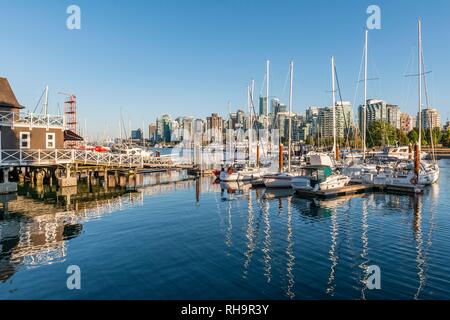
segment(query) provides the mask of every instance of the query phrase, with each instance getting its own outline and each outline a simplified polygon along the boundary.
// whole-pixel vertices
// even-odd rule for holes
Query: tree
[[[404,131],[397,129],[397,131],[398,141],[400,145],[405,145],[403,146],[409,145],[410,141],[409,137],[407,135]]]
[[[450,147],[450,129],[447,129],[443,134],[441,138],[441,142],[444,147]]]
[[[440,128],[437,127],[432,130],[433,140],[433,144],[436,145],[440,142],[443,134]],[[430,130],[426,130],[426,139],[427,143],[431,145],[431,135]]]
[[[370,123],[367,132],[367,146],[372,147],[386,145],[394,145],[398,142],[398,138],[396,129],[389,123],[385,121],[378,120]]]
[[[413,144],[417,143],[418,139],[418,130],[416,129],[414,129],[410,131],[407,136],[408,136],[409,141]]]

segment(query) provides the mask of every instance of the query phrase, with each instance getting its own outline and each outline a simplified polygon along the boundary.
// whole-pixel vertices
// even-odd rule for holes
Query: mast
[[[288,140],[288,172],[292,171],[291,170],[291,146],[292,126],[292,110],[293,82],[293,71],[294,63],[292,60],[290,63],[290,89],[289,102],[289,106],[288,135],[289,135]]]
[[[228,104],[228,116],[229,122],[228,129],[232,129],[232,125],[231,112],[231,102],[229,99]]]
[[[268,130],[269,128],[268,118],[269,112],[269,86],[270,68],[270,62],[268,59],[266,62],[266,112],[265,125],[265,129]],[[267,136],[267,130],[266,132],[266,138]]]
[[[251,85],[249,84],[247,88],[247,92],[248,116],[248,126],[247,130],[248,134],[248,152],[249,162],[250,164],[251,142],[251,98],[252,95],[251,90]]]
[[[366,115],[367,111],[367,71],[368,49],[368,31],[366,28],[365,33],[365,40],[364,59],[365,63],[364,70],[364,97],[363,118],[362,134],[363,144],[363,158],[365,161],[366,155],[366,143],[367,119]]]
[[[270,73],[270,60],[267,60],[266,63],[266,98],[267,96],[266,105],[266,119],[265,123],[266,139],[266,144],[269,145],[269,93]],[[267,148],[267,152],[269,151]]]
[[[335,105],[336,107],[335,88],[335,59],[333,55],[331,59],[332,77],[332,103],[333,123],[333,151],[335,159],[337,159],[337,152],[336,133],[336,110]]]
[[[44,105],[44,115],[48,115],[48,95],[49,91],[48,84],[45,88],[45,92]]]
[[[421,24],[421,20],[419,17],[418,22],[418,75],[419,79],[418,84],[418,130],[419,128],[418,137],[418,149],[419,155],[421,154],[421,150],[422,130],[422,43]]]

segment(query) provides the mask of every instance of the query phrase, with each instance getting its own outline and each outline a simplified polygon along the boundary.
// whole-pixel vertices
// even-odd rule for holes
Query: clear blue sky
[[[367,17],[366,9],[371,3],[381,6],[382,29],[371,31],[369,37],[370,54],[369,77],[381,78],[369,83],[369,97],[380,98],[399,105],[404,111],[415,113],[417,109],[417,79],[404,77],[405,73],[415,73],[417,61],[417,17],[421,16],[423,21],[424,51],[427,68],[433,71],[429,78],[431,104],[439,109],[444,121],[450,114],[450,81],[448,76],[450,67],[450,0],[412,1],[373,1],[357,0],[325,1],[207,0],[112,1],[0,0],[0,76],[8,77],[20,102],[30,109],[34,108],[45,85],[51,86],[50,111],[56,113],[58,101],[62,101],[57,91],[74,92],[78,98],[79,121],[83,122],[86,117],[89,132],[102,131],[107,122],[112,132],[117,133],[121,107],[126,122],[131,121],[133,127],[140,127],[154,121],[157,116],[167,112],[174,117],[184,115],[204,117],[212,112],[227,113],[227,101],[231,100],[234,109],[246,105],[246,86],[251,77],[255,78],[258,94],[264,77],[266,58],[272,61],[271,94],[285,99],[288,93],[284,88],[290,59],[295,60],[294,111],[302,112],[310,105],[326,105],[330,103],[330,56],[335,55],[344,100],[353,102],[363,46],[363,31]],[[66,7],[71,4],[80,5],[82,13],[82,29],[70,31],[66,27]],[[361,89],[356,100],[357,105],[363,101]]]

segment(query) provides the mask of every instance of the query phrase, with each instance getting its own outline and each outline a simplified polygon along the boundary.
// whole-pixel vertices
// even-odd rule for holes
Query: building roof
[[[0,106],[4,106],[16,108],[23,108],[19,103],[16,98],[14,93],[7,79],[5,78],[0,77]]]
[[[83,141],[83,138],[77,134],[70,130],[64,130],[64,141]]]

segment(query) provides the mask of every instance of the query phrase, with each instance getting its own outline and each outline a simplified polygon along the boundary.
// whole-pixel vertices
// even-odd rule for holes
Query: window
[[[20,149],[29,149],[30,147],[30,132],[20,132]]]
[[[54,149],[55,147],[55,133],[46,133],[46,148],[49,149]]]

